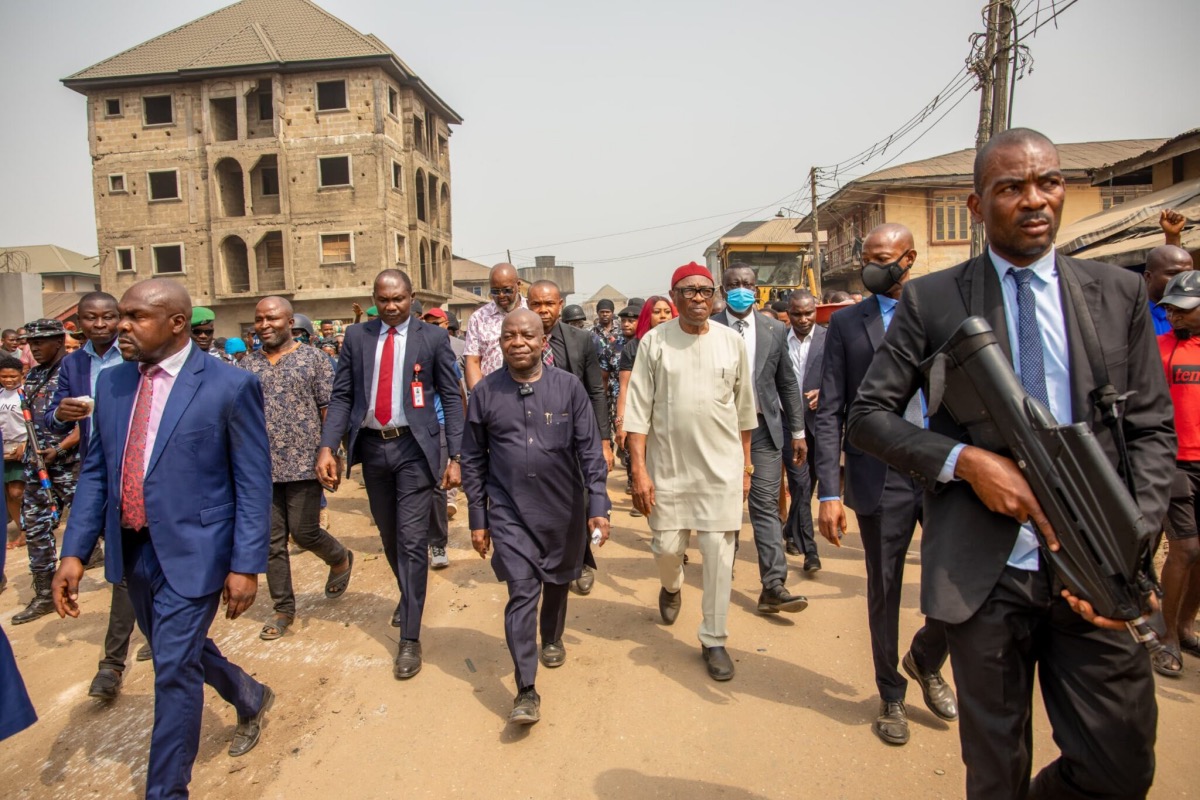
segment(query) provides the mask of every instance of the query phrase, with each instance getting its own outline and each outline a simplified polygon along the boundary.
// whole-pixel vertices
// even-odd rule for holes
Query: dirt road
[[[331,603],[321,593],[325,568],[311,555],[292,556],[299,611],[298,623],[281,641],[261,642],[256,634],[271,610],[264,580],[249,615],[231,624],[220,617],[211,632],[224,652],[275,689],[278,699],[257,749],[240,760],[225,754],[237,719],[210,689],[191,789],[196,798],[614,798],[953,798],[962,796],[963,778],[956,727],[936,720],[910,688],[911,743],[903,748],[886,747],[869,732],[877,706],[871,670],[862,550],[853,528],[840,552],[823,547],[824,568],[814,580],[803,576],[795,559],[788,585],[812,600],[800,615],[759,616],[754,610],[759,587],[753,546],[743,546],[736,564],[729,646],[738,666],[735,680],[720,685],[707,678],[698,651],[700,557],[693,548],[679,622],[667,628],[657,619],[657,583],[644,520],[630,518],[628,500],[614,476],[614,538],[599,552],[600,572],[592,595],[570,598],[564,667],[537,675],[544,719],[530,729],[511,731],[505,723],[514,692],[511,663],[503,639],[504,588],[472,550],[462,513],[451,531],[451,567],[431,575],[425,618],[423,672],[410,682],[397,682],[390,676],[397,632],[388,625],[397,594],[358,484],[345,485],[332,502],[333,533],[359,554],[348,596]],[[41,719],[36,726],[0,745],[0,798],[125,798],[142,794],[153,703],[152,665],[131,662],[120,699],[108,707],[86,697],[105,631],[109,592],[98,570],[87,573],[80,620],[47,618],[15,628],[9,619],[30,597],[23,550],[10,553],[8,573],[14,587],[0,596],[0,622],[9,635]],[[1183,679],[1159,683],[1160,715],[1156,798],[1192,797],[1200,661],[1188,659]],[[901,625],[903,639],[918,628],[919,559],[915,543],[909,558]],[[1057,754],[1040,704],[1035,719],[1037,767]]]

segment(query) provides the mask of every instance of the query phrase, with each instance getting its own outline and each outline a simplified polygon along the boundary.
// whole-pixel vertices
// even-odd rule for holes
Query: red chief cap
[[[442,308],[434,307],[424,313],[424,317],[427,318],[432,317],[442,319],[448,319],[446,313]]]
[[[711,272],[705,267],[694,262],[692,262],[676,269],[672,277],[671,286],[673,288],[682,280],[692,276],[702,276],[715,283]]]

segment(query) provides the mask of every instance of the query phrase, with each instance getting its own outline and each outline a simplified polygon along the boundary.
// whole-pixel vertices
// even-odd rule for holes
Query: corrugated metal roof
[[[248,67],[348,59],[375,58],[393,59],[406,78],[424,89],[457,124],[461,119],[447,106],[377,37],[363,34],[309,0],[242,0],[115,55],[64,79],[67,85],[86,83],[96,84],[130,78],[167,79],[191,72],[243,66]]]
[[[26,246],[0,247],[0,252],[16,251],[25,253],[28,258],[28,268],[21,271],[33,274],[56,274],[73,273],[99,277],[99,258],[95,256],[88,256],[54,245],[31,245]]]
[[[490,277],[490,268],[482,264],[467,259],[457,258],[452,258],[451,269],[452,281],[487,281]]]
[[[42,295],[43,317],[64,321],[75,314],[79,302],[86,293],[78,292],[44,292]]]
[[[1085,171],[1100,168],[1139,155],[1162,145],[1166,139],[1134,139],[1078,143],[1056,144],[1063,170]],[[976,151],[973,147],[921,160],[883,169],[860,178],[857,182],[874,182],[972,176]]]
[[[609,284],[606,284],[584,301],[593,303],[603,299],[626,301],[629,298]]]
[[[723,246],[729,244],[809,244],[812,240],[811,231],[799,232],[795,230],[797,221],[792,218],[779,218],[758,223],[756,227],[740,235],[725,235],[719,240],[719,244]],[[823,241],[825,232],[821,232]]]

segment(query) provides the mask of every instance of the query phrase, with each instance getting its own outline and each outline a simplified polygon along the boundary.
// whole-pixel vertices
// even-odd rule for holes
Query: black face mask
[[[865,288],[873,294],[885,294],[898,284],[909,268],[901,266],[904,256],[889,264],[883,264],[867,263],[862,267],[861,276]]]

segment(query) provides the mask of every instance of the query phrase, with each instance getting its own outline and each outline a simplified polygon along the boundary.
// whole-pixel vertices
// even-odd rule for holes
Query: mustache
[[[1052,224],[1052,220],[1049,215],[1048,215],[1043,212],[1030,212],[1032,213],[1022,214],[1018,219],[1018,225],[1021,226],[1033,222],[1043,222],[1047,224]]]

